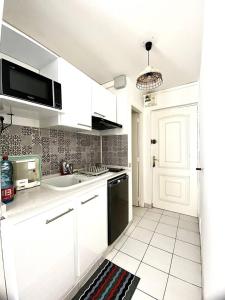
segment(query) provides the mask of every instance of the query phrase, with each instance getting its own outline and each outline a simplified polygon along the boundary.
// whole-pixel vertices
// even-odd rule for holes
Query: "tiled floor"
[[[133,297],[132,300],[149,300],[153,299],[164,300],[201,300],[201,267],[200,244],[200,238],[198,228],[198,219],[193,217],[188,216],[155,208],[150,209],[144,208],[134,207],[133,213],[134,217],[132,223],[124,234],[116,243],[111,251],[106,258],[132,273],[140,277],[140,281]]]

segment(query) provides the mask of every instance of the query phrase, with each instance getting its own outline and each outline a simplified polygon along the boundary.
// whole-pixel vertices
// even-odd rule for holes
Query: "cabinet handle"
[[[196,170],[198,171],[202,171],[203,169],[199,167],[197,167]]]
[[[75,209],[71,208],[69,209],[65,212],[64,212],[57,216],[51,219],[47,219],[46,222],[46,224],[48,224],[63,216],[68,213],[69,213]]]
[[[91,126],[80,123],[78,123],[76,124],[82,126],[86,127],[91,128]]]
[[[85,204],[90,201],[98,197],[100,195],[94,195],[94,196],[86,200],[81,202],[82,205]]]
[[[97,112],[94,112],[94,114],[98,115],[104,118],[105,118],[105,115],[103,115]]]

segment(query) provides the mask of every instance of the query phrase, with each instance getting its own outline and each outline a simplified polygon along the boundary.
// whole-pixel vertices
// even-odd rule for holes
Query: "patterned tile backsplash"
[[[102,163],[108,165],[128,166],[128,135],[110,135],[106,136],[102,136]]]
[[[14,125],[3,131],[2,135],[0,135],[0,154],[7,153],[10,155],[27,155],[32,154],[39,155],[42,159],[42,175],[46,175],[59,173],[59,168],[61,160],[65,160],[72,164],[73,162],[75,168],[82,168],[88,164],[92,165],[101,161],[101,147],[100,136],[83,134],[64,130],[52,129],[44,129]],[[128,166],[128,150],[127,135],[115,135],[113,136],[102,136],[102,159],[104,164]]]
[[[100,162],[101,156],[101,145],[99,136],[82,134],[63,130],[49,129],[44,129],[14,125],[3,131],[0,137],[0,150],[2,154],[7,153],[10,155],[23,155],[34,154],[39,155],[42,159],[42,174],[45,175],[59,173],[60,160],[64,160],[73,163],[75,168],[81,168],[88,164],[94,164]]]

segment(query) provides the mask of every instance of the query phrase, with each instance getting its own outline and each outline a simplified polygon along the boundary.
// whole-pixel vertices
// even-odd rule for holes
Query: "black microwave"
[[[24,100],[58,109],[62,109],[61,88],[61,84],[39,74],[4,59],[0,59],[0,92],[1,94],[18,98]]]

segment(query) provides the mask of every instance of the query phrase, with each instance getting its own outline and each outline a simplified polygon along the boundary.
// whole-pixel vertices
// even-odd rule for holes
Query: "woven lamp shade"
[[[152,68],[153,67],[148,66],[137,78],[136,87],[141,90],[151,90],[156,88],[162,84],[163,82],[162,75],[159,71]]]

